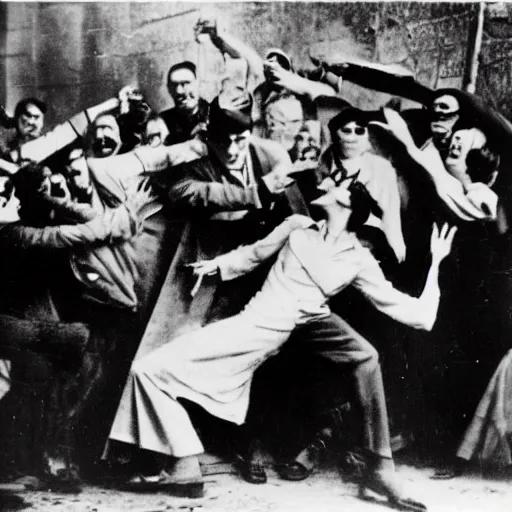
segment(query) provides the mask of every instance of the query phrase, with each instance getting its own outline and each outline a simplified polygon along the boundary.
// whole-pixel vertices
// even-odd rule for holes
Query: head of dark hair
[[[351,194],[351,208],[352,212],[347,223],[347,231],[355,232],[364,225],[372,213],[378,217],[382,217],[382,210],[378,204],[363,184],[354,180],[348,188]]]
[[[120,135],[123,146],[123,152],[133,149],[141,141],[148,122],[153,111],[152,110],[148,103],[143,100],[134,101],[130,99],[128,112],[119,115],[117,119],[120,131]]]
[[[47,108],[46,104],[42,101],[36,98],[26,98],[20,101],[19,101],[15,108],[14,114],[14,118],[17,119],[26,112],[28,105],[34,105],[45,115]]]
[[[10,178],[6,178],[3,182],[3,188],[0,188],[0,196],[4,197],[8,202],[11,198],[14,192],[14,186],[12,181]]]
[[[209,113],[208,130],[207,135],[209,140],[222,140],[226,135],[233,134],[237,134],[252,129],[252,120],[251,116],[252,104],[252,96],[244,90],[237,90],[238,94],[231,96],[222,92],[210,103]]]
[[[328,127],[332,140],[336,140],[336,132],[344,126],[351,122],[354,122],[361,126],[366,127],[370,120],[369,114],[366,112],[356,108],[352,107],[346,107],[341,110],[337,115],[330,119],[328,123]]]
[[[182,61],[171,66],[167,74],[167,85],[169,86],[171,74],[180,69],[186,69],[192,72],[195,78],[196,76],[197,78],[197,69],[195,64],[190,61]]]
[[[493,152],[486,146],[478,149],[471,149],[466,157],[467,173],[472,182],[479,182],[487,185],[491,185],[496,175],[500,162],[500,158],[498,154]]]
[[[48,167],[34,163],[28,163],[19,170],[16,174],[11,177],[13,183],[16,196],[20,202],[19,215],[22,221],[33,226],[43,225],[47,224],[48,216],[52,207],[42,198],[39,192],[44,181],[51,172]]]

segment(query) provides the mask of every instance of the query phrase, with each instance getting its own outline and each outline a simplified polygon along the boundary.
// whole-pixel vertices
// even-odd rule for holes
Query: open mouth
[[[452,158],[456,158],[460,157],[461,153],[461,148],[459,147],[453,147],[455,148],[450,148],[449,155]]]
[[[97,140],[94,144],[94,153],[104,155],[112,153],[115,149],[117,145],[115,141],[110,139],[100,139],[102,140]]]

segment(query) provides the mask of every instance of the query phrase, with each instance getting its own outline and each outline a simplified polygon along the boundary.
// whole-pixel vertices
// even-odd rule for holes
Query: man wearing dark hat
[[[185,265],[198,259],[211,258],[244,244],[250,243],[267,234],[292,211],[307,213],[305,206],[300,204],[300,198],[293,195],[293,185],[285,188],[287,172],[292,171],[292,164],[286,151],[277,143],[257,138],[251,134],[251,98],[235,87],[222,92],[211,104],[210,117],[206,141],[208,155],[173,170],[175,180],[167,192],[175,217],[183,219],[183,234],[168,271],[135,360],[180,334],[238,312],[258,288],[265,276],[265,269],[231,283],[221,283],[213,276],[198,280]],[[119,408],[125,407],[122,401]]]
[[[164,121],[169,131],[166,144],[173,144],[184,142],[206,128],[209,107],[208,102],[199,96],[199,84],[197,78],[195,64],[189,61],[184,61],[173,65],[169,70],[167,77],[167,88],[174,102],[174,107],[160,113],[160,116]]]
[[[193,298],[189,292],[195,287],[191,273],[184,270],[182,265],[199,257],[213,257],[225,251],[253,241],[268,232],[292,211],[308,211],[287,175],[293,167],[286,151],[277,143],[257,138],[251,134],[251,98],[236,88],[224,91],[211,103],[208,130],[206,138],[207,156],[176,168],[173,172],[174,180],[167,193],[176,216],[184,218],[185,226],[180,246],[172,263],[153,314],[154,326],[148,330],[140,348],[143,352],[155,347],[163,339],[170,339],[183,329],[203,324],[214,318],[226,316],[233,308],[242,307],[254,288],[250,286],[231,286],[229,291],[219,292],[216,279],[204,279]],[[287,182],[292,185],[285,188]],[[169,315],[169,306],[173,312]]]

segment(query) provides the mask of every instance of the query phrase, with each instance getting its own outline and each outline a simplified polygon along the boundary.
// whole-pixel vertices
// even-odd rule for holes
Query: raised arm
[[[11,244],[23,249],[36,248],[46,248],[57,249],[70,248],[87,245],[100,244],[109,244],[124,240],[129,240],[139,232],[139,223],[133,209],[124,205],[117,208],[108,210],[86,223],[73,225],[50,226],[39,228],[27,226],[20,223],[8,224],[0,229],[0,239],[2,244]]]
[[[412,100],[427,105],[431,103],[434,93],[431,89],[417,82],[412,72],[401,65],[387,65],[379,64],[362,60],[338,63],[312,58],[313,63],[322,67],[329,77],[329,82],[334,85],[342,77],[343,82],[347,81],[372,90],[386,93]]]
[[[400,197],[397,179],[396,171],[388,160],[379,158],[378,160],[378,169],[375,175],[375,182],[370,182],[368,188],[371,194],[382,209],[382,220],[381,227],[391,248],[392,248],[399,262],[404,262],[406,255],[406,248],[403,235],[400,206]]]
[[[463,220],[470,221],[479,220],[483,220],[492,218],[486,210],[474,204],[466,195],[464,187],[462,183],[445,169],[444,164],[440,156],[437,152],[429,152],[420,150],[415,144],[407,126],[400,114],[390,109],[385,108],[384,113],[386,118],[387,124],[376,122],[370,123],[382,127],[392,134],[403,143],[410,157],[424,169],[431,179],[436,189],[438,196],[453,213]]]
[[[277,227],[265,238],[247,246],[243,246],[230,252],[207,261],[197,262],[192,265],[195,274],[199,276],[218,272],[223,281],[231,280],[250,272],[260,264],[278,252],[284,246],[290,235],[294,230],[308,228],[314,224],[311,218],[300,215],[292,215]]]
[[[368,252],[362,268],[352,285],[360,290],[367,299],[379,310],[394,319],[402,323],[418,329],[431,330],[437,316],[440,297],[440,292],[438,282],[439,267],[442,260],[449,254],[457,227],[450,228],[446,223],[439,234],[438,226],[434,226],[431,241],[432,262],[422,294],[417,299],[395,289],[391,283],[387,280],[375,259]]]
[[[299,96],[308,96],[311,100],[315,100],[318,96],[336,96],[336,91],[332,86],[322,82],[310,80],[301,76],[298,74],[284,69],[276,63],[266,63],[265,65],[273,83],[278,86],[282,87]]]
[[[201,34],[208,34],[213,44],[218,48],[221,53],[226,54],[233,58],[240,58],[246,61],[250,72],[253,76],[256,83],[261,83],[264,79],[264,75],[263,60],[255,50],[225,30],[218,27],[215,21],[209,20],[199,20],[195,28],[196,38]]]
[[[104,102],[81,112],[62,124],[58,125],[50,131],[38,138],[22,145],[19,150],[21,160],[28,160],[36,162],[41,162],[53,154],[72,143],[78,138],[84,136],[90,123],[99,115],[116,109],[120,101],[116,98],[112,98]]]
[[[87,158],[87,165],[91,173],[101,183],[112,179],[121,185],[136,176],[164,171],[171,168],[197,159],[207,154],[206,146],[203,142],[194,139],[183,143],[167,146],[161,146],[154,148],[147,146],[139,147],[128,153],[113,156],[106,158]]]

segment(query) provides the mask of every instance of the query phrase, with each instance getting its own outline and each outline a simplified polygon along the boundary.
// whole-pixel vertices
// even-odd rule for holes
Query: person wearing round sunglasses
[[[388,160],[372,152],[372,147],[369,135],[368,126],[370,118],[364,111],[351,107],[346,107],[328,122],[332,143],[322,155],[318,171],[319,179],[329,175],[337,184],[347,180],[358,181],[365,185],[382,210],[382,218],[378,220],[375,216],[369,217],[368,225],[381,229],[398,262],[405,261],[406,249],[403,237],[400,210],[400,199],[396,171]]]

